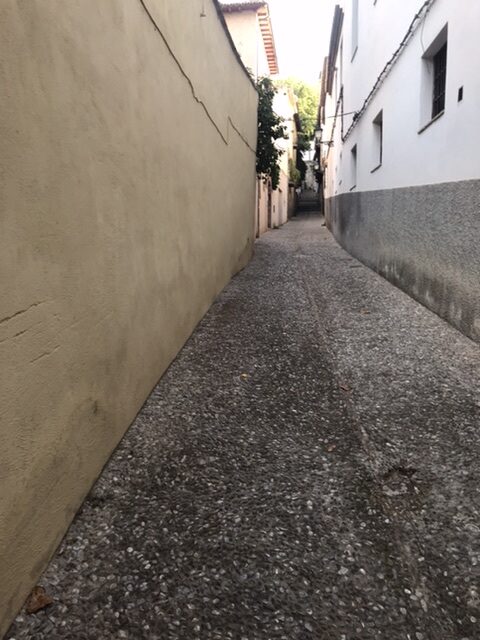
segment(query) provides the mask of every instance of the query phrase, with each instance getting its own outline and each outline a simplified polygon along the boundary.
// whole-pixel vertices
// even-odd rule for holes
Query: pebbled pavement
[[[258,241],[254,261],[226,287],[148,400],[84,504],[41,581],[56,604],[32,617],[21,613],[7,635],[7,639],[258,640],[474,640],[480,638],[480,583],[479,346],[348,255],[336,244],[317,216],[303,216]]]

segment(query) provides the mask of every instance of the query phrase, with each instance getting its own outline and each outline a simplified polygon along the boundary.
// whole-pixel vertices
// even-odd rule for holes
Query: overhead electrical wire
[[[334,142],[334,136],[337,120],[340,114],[338,113],[339,111],[340,105],[343,104],[343,88],[342,86],[336,105],[335,116],[332,116],[335,118],[333,124],[330,139],[327,143],[322,143],[328,145],[328,149],[333,146]]]
[[[373,88],[367,96],[363,104],[360,109],[356,111],[352,123],[342,138],[344,142],[349,136],[364,113],[379,88],[389,74],[393,66],[403,51],[418,27],[421,21],[425,19],[428,13],[436,0],[426,0],[413,19],[406,34],[398,47],[384,67],[374,84]]]

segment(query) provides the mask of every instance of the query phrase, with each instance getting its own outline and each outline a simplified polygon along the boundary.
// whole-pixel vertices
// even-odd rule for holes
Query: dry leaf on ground
[[[25,609],[28,614],[33,614],[45,608],[53,603],[53,599],[47,594],[44,588],[40,586],[36,586],[32,591],[29,596],[26,602]]]

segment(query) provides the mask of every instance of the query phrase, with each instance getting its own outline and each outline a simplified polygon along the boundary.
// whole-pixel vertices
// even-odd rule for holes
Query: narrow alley
[[[359,640],[473,640],[479,637],[480,569],[478,431],[480,410],[478,345],[341,250],[316,214],[305,213],[257,241],[254,259],[223,291],[151,395],[78,514],[63,543],[40,581],[55,604],[34,616],[19,615],[6,637],[10,640],[210,639]]]

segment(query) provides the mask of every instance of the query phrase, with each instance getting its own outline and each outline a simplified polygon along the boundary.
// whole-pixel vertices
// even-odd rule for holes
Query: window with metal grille
[[[446,79],[447,57],[447,43],[445,43],[437,53],[433,57],[433,91],[432,114],[432,119],[445,110]]]

